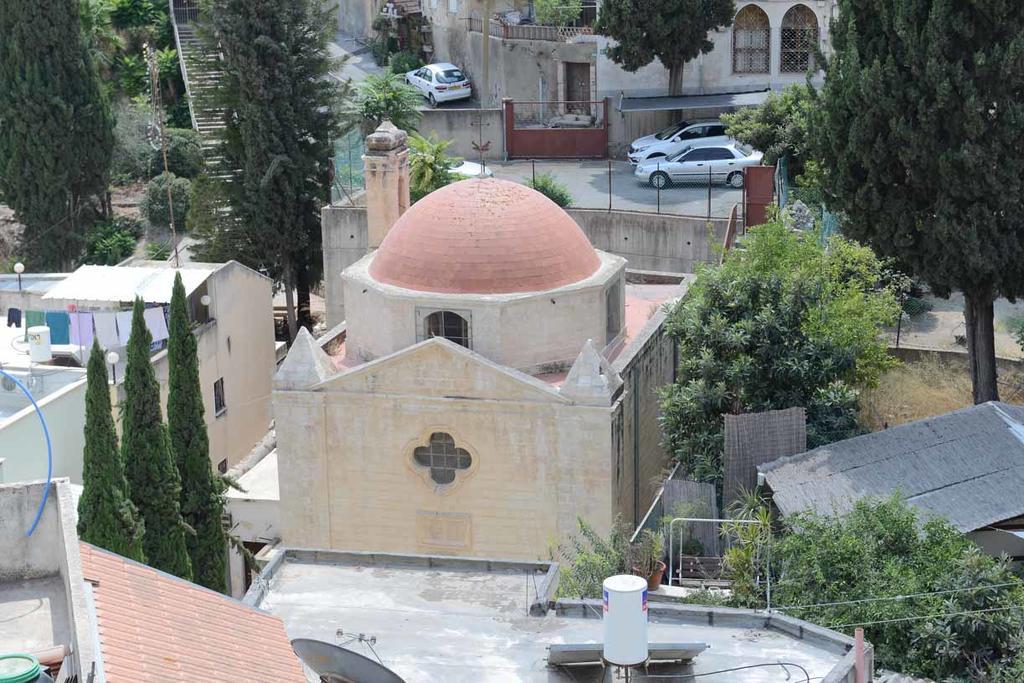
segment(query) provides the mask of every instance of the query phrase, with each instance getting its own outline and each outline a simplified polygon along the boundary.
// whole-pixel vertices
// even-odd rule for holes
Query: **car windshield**
[[[750,156],[754,153],[754,149],[750,145],[746,144],[737,144],[736,147],[744,156]]]
[[[667,161],[677,161],[688,152],[691,150],[691,147],[686,147],[678,152],[674,154],[667,157]]]
[[[683,128],[689,125],[685,122],[681,122],[676,124],[667,127],[654,135],[657,140],[665,140],[673,136]]]
[[[446,70],[438,72],[436,78],[437,82],[446,84],[455,83],[462,81],[465,79],[463,72],[458,69],[446,69]]]

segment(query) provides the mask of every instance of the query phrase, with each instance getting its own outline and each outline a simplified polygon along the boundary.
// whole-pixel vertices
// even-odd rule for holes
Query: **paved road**
[[[709,212],[709,192],[706,182],[687,186],[674,186],[658,191],[646,183],[641,183],[633,175],[632,168],[627,162],[611,161],[611,207],[615,209],[670,213],[706,217]],[[510,162],[491,162],[489,166],[497,177],[524,183],[535,173],[550,172],[568,187],[573,197],[573,205],[585,208],[609,208],[609,161],[514,161]],[[710,216],[715,217],[726,217],[733,205],[742,201],[742,191],[719,184],[713,184],[710,193]]]
[[[367,74],[384,71],[375,62],[370,48],[363,43],[357,41],[351,36],[342,32],[338,32],[328,47],[332,57],[339,58],[347,58],[347,62],[337,71],[331,75],[340,80],[350,79],[354,86],[364,80]]]

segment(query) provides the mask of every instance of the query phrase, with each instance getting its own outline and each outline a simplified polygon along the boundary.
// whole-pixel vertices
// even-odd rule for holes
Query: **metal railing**
[[[674,527],[678,522],[693,523],[714,523],[720,525],[728,524],[747,525],[761,525],[760,520],[742,519],[702,518],[679,517],[672,519],[669,523],[668,532],[669,538],[668,559],[669,584],[671,587],[674,574],[674,567],[682,567],[682,545],[680,545],[678,561],[674,562],[675,558],[673,553]],[[770,569],[772,536],[771,527],[767,527],[768,541],[766,545],[766,569],[765,573],[766,595],[766,610],[771,611],[771,573]]]
[[[489,32],[491,36],[503,39],[547,41],[552,42],[571,42],[581,37],[594,35],[593,28],[586,26],[551,26],[528,24],[510,25],[492,19],[489,23]],[[483,33],[483,19],[471,17],[468,20],[469,31]]]
[[[193,130],[199,130],[195,112],[189,77],[179,31],[179,24],[189,24],[198,20],[199,10],[198,0],[169,0],[171,21],[178,58],[178,62],[186,92],[186,98]]]

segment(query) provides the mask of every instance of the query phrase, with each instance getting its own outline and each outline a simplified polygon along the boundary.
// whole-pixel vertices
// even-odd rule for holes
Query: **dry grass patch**
[[[874,431],[945,413],[972,405],[972,387],[965,357],[962,361],[945,359],[935,354],[925,354],[918,360],[905,362],[882,376],[877,387],[862,392],[860,419],[862,425]],[[1008,370],[1001,368],[999,372],[999,393],[1002,401],[1015,404],[1024,404],[1024,370]]]

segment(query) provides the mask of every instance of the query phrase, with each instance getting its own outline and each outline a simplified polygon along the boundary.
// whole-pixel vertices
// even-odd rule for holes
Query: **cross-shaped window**
[[[421,466],[429,468],[432,480],[439,485],[445,485],[454,482],[457,470],[467,470],[471,464],[471,455],[464,449],[456,447],[454,438],[449,434],[442,432],[436,432],[431,434],[428,446],[416,448],[413,453],[415,462]]]

